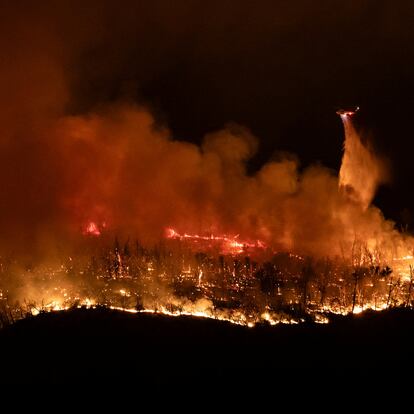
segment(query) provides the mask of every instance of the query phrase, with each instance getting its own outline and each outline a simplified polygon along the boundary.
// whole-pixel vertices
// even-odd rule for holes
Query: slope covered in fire
[[[197,140],[173,132],[156,109],[131,96],[115,93],[86,104],[88,96],[79,89],[82,76],[89,77],[80,67],[94,57],[95,50],[122,52],[121,39],[140,39],[141,7],[159,15],[173,33],[186,25],[172,14],[148,3],[132,7],[134,13],[103,1],[91,4],[86,13],[73,13],[73,4],[59,8],[34,4],[29,7],[10,3],[0,17],[0,46],[6,57],[0,67],[0,167],[0,309],[3,323],[45,310],[57,310],[79,305],[117,307],[137,311],[161,311],[172,314],[197,314],[247,325],[266,320],[273,322],[299,320],[310,314],[315,318],[327,310],[338,313],[412,305],[413,237],[398,231],[372,203],[378,185],[387,178],[383,162],[374,152],[365,136],[354,125],[351,118],[363,115],[363,106],[357,113],[349,108],[338,111],[345,128],[344,152],[339,174],[317,163],[302,168],[296,156],[284,153],[268,154],[254,169],[248,167],[259,149],[259,140],[246,125],[221,122],[207,127]],[[116,26],[120,36],[113,38],[115,26],[108,23],[117,12],[130,24]],[[108,82],[113,68],[89,66],[89,75],[98,71]],[[149,24],[148,59],[155,44],[153,25]],[[85,24],[78,28],[77,20],[91,18],[95,25]],[[95,27],[106,28],[108,37]],[[188,13],[200,12],[190,7]],[[105,48],[108,41],[114,49]]]
[[[57,310],[79,305],[101,305],[133,311],[161,311],[171,314],[194,314],[251,326],[265,319],[273,323],[299,321],[310,315],[317,320],[324,321],[323,312],[340,313],[359,312],[367,308],[379,310],[395,306],[411,306],[413,281],[413,238],[398,232],[371,203],[377,186],[385,176],[383,164],[361,139],[348,114],[341,115],[345,128],[344,153],[339,178],[321,167],[312,167],[300,174],[295,163],[289,159],[268,163],[255,175],[246,175],[244,163],[253,151],[255,140],[245,129],[229,129],[207,136],[202,148],[171,140],[167,132],[154,129],[154,120],[144,109],[120,106],[90,116],[61,119],[52,126],[65,142],[67,153],[80,144],[95,156],[80,169],[69,171],[70,192],[65,193],[64,213],[47,237],[25,254],[6,243],[0,271],[1,309],[3,325],[27,313],[36,314],[43,310]],[[16,230],[28,235],[32,229]],[[45,251],[37,256],[37,247]],[[50,243],[59,234],[59,240]]]

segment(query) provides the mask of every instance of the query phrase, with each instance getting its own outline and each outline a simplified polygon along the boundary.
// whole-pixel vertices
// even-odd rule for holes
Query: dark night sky
[[[392,182],[381,188],[375,201],[389,217],[405,222],[411,221],[404,209],[414,211],[414,197],[409,187],[414,178],[411,159],[414,151],[411,123],[413,106],[414,41],[414,5],[412,1],[398,0],[394,1],[376,0],[342,1],[307,0],[291,1],[168,1],[135,2],[93,1],[28,3],[17,6],[6,6],[4,17],[7,22],[16,17],[21,24],[15,33],[18,40],[20,27],[40,27],[46,32],[51,53],[63,65],[69,85],[70,95],[65,105],[66,113],[77,114],[86,112],[104,102],[127,98],[149,106],[160,120],[171,128],[176,139],[200,142],[205,133],[222,127],[230,121],[246,125],[260,139],[260,150],[249,166],[253,171],[280,151],[294,152],[305,166],[317,161],[337,171],[340,163],[343,133],[340,118],[334,113],[337,106],[358,105],[362,108],[354,120],[358,126],[373,142],[379,153],[388,159],[392,172]],[[32,46],[23,43],[26,52],[30,54]]]
[[[192,1],[156,2],[151,5],[125,5],[103,7],[105,17],[98,37],[84,48],[77,61],[76,76],[73,80],[74,97],[71,110],[82,111],[103,100],[116,99],[123,95],[148,104],[156,111],[160,120],[167,123],[177,138],[198,142],[206,132],[219,128],[231,120],[248,126],[260,140],[260,151],[252,163],[253,168],[272,157],[277,150],[296,153],[304,166],[315,161],[338,170],[341,155],[342,126],[334,110],[337,106],[358,104],[362,108],[355,122],[371,137],[379,152],[389,159],[392,170],[392,184],[382,188],[376,200],[386,213],[399,221],[404,207],[414,211],[414,198],[409,189],[414,173],[411,167],[412,145],[411,113],[413,108],[414,36],[413,32],[414,4],[409,1],[375,1],[296,1],[292,2],[268,1],[250,2],[236,1],[204,2]]]

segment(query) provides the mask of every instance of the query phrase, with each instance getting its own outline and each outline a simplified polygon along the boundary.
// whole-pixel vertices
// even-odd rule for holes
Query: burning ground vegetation
[[[232,244],[234,251],[229,253],[229,237],[180,235],[169,230],[164,241],[151,249],[144,248],[139,242],[113,240],[111,235],[102,234],[104,241],[93,236],[85,237],[83,254],[68,258],[58,266],[48,266],[22,270],[18,263],[3,260],[1,264],[1,325],[5,326],[18,319],[44,312],[57,311],[79,307],[93,308],[101,306],[136,313],[143,312],[167,314],[172,316],[185,315],[223,320],[250,327],[258,323],[276,324],[308,322],[329,323],[329,314],[359,313],[366,309],[381,310],[393,307],[411,307],[414,303],[412,294],[414,279],[413,256],[396,259],[391,263],[380,263],[363,243],[355,242],[351,258],[328,258],[318,259],[282,252],[272,252],[267,246]],[[104,249],[103,244],[109,245],[112,238],[111,246]]]
[[[258,323],[276,324],[309,321],[328,323],[330,314],[360,313],[366,309],[381,310],[393,307],[412,307],[414,275],[413,236],[402,233],[371,204],[377,187],[385,178],[384,165],[354,127],[349,113],[341,114],[345,132],[344,152],[339,177],[320,167],[311,167],[300,174],[292,159],[269,162],[254,176],[247,175],[244,166],[253,137],[244,130],[224,130],[207,138],[202,148],[172,140],[163,132],[154,130],[150,115],[140,108],[116,109],[118,116],[106,115],[57,122],[72,143],[87,138],[87,148],[101,160],[95,165],[85,164],[84,176],[74,181],[86,187],[73,186],[71,195],[63,197],[65,209],[56,222],[46,217],[44,222],[28,217],[24,229],[18,226],[2,239],[4,253],[0,258],[0,319],[2,327],[24,317],[76,307],[105,307],[132,312],[162,313],[173,316],[186,315],[223,320],[250,327]],[[127,130],[121,152],[114,159],[107,156],[116,143],[108,140],[107,131],[120,131]],[[7,243],[13,236],[27,233],[33,236],[37,250],[19,254],[20,239]],[[203,191],[214,176],[214,194]],[[142,138],[136,148],[128,143],[137,135]],[[11,209],[9,224],[17,220]],[[108,153],[98,153],[105,142]]]

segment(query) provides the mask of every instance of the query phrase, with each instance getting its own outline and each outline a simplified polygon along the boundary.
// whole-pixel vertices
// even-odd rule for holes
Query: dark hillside
[[[321,384],[337,379],[365,378],[376,376],[380,379],[387,375],[397,378],[411,371],[414,365],[410,356],[413,343],[414,312],[407,310],[392,310],[381,313],[371,313],[350,317],[337,317],[328,325],[304,324],[300,325],[260,326],[250,329],[218,321],[189,317],[169,317],[161,315],[142,314],[138,315],[104,309],[76,309],[70,311],[45,314],[18,322],[0,332],[1,353],[3,357],[1,381],[6,382],[59,382],[74,381],[117,382],[128,381],[169,385],[190,384],[232,384],[252,382],[256,384],[274,384],[288,379],[296,381],[312,378]]]

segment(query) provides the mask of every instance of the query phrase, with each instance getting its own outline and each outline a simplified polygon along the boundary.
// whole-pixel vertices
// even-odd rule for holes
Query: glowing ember
[[[88,222],[83,231],[84,236],[85,235],[96,236],[100,236],[101,234],[101,232],[98,226],[95,222],[91,221],[89,222]]]

